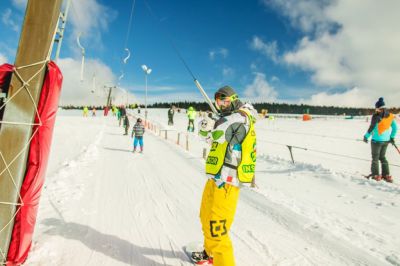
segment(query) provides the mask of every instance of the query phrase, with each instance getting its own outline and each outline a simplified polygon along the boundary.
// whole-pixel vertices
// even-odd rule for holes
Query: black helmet
[[[140,118],[138,118],[137,121],[138,122],[140,123],[141,121],[142,123],[142,119]]]
[[[217,99],[226,100],[230,100],[230,102],[229,106],[219,106],[216,104],[217,109],[219,110],[222,115],[227,115],[237,110],[243,105],[241,101],[239,100],[238,96],[232,87],[228,86],[225,86],[218,89],[214,96],[214,100],[217,101]]]

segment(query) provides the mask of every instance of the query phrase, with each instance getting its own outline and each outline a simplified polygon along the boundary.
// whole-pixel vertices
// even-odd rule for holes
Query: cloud
[[[233,77],[235,72],[233,68],[227,67],[223,67],[222,72],[222,73],[224,77],[224,78],[228,78]]]
[[[278,50],[277,43],[278,42],[274,41],[267,43],[265,43],[260,37],[256,36],[254,36],[250,45],[251,49],[261,52],[264,55],[269,58],[274,62],[278,62]]]
[[[6,56],[0,53],[0,65],[8,62],[8,60]]]
[[[13,5],[19,9],[21,10],[25,10],[26,9],[27,1],[28,0],[12,0]]]
[[[252,101],[263,102],[272,102],[276,100],[277,98],[278,93],[276,91],[274,87],[269,84],[266,78],[266,75],[262,73],[255,73],[255,76],[253,81],[252,84],[246,86],[244,93],[245,98]]]
[[[117,15],[116,11],[101,4],[96,0],[88,0],[82,1],[72,0],[72,2],[69,13],[68,23],[71,23],[72,29],[72,33],[69,42],[70,45],[77,55],[80,54],[80,49],[76,43],[76,39],[79,34],[82,33],[80,40],[83,46],[86,48],[102,49],[103,47],[101,33],[108,30],[109,23],[115,19]]]
[[[275,76],[274,76],[271,77],[271,82],[277,82],[281,80],[277,77]]]
[[[84,80],[80,82],[80,72],[81,64],[80,60],[75,60],[71,58],[64,58],[59,60],[58,64],[63,74],[63,82],[62,93],[60,101],[60,105],[66,105],[70,104],[77,105],[105,105],[108,89],[103,86],[114,86],[115,82],[117,78],[109,67],[100,61],[99,60],[91,59],[87,60],[85,64],[84,75]],[[112,95],[114,99],[113,102],[117,104],[122,104],[126,102],[127,95],[125,87],[121,89],[114,89]],[[128,95],[130,101],[135,102],[136,100],[133,94]],[[93,76],[95,73],[95,87],[93,81]],[[94,93],[92,91],[94,87]]]
[[[376,0],[356,0],[352,1],[344,0],[327,1],[307,0],[265,0],[264,3],[278,8],[282,14],[288,17],[292,25],[296,25],[303,30],[304,35],[294,49],[284,53],[283,60],[289,66],[294,66],[311,73],[311,81],[318,87],[324,87],[328,89],[336,87],[350,88],[341,94],[317,93],[311,100],[323,97],[332,101],[329,105],[342,105],[344,97],[357,96],[362,98],[354,97],[356,103],[368,108],[380,96],[385,96],[398,105],[400,101],[400,84],[399,80],[400,66],[400,37],[398,33],[400,1],[394,0],[385,1],[385,5]],[[361,97],[365,94],[369,97]]]
[[[12,19],[13,15],[12,14],[12,10],[8,8],[2,13],[2,21],[4,25],[10,28],[14,31],[17,32],[19,31],[19,27],[16,22]]]
[[[377,100],[369,96],[364,94],[359,88],[356,87],[342,93],[335,93],[331,94],[324,92],[318,93],[314,95],[308,100],[303,100],[303,99],[298,102],[312,105],[327,106],[332,106],[332,105],[344,107],[365,107],[365,102],[370,102],[369,107],[373,107],[373,103]]]
[[[227,58],[229,53],[228,49],[224,48],[217,48],[219,49],[214,49],[210,51],[209,52],[209,56],[210,60],[214,60],[217,56],[221,56],[223,59]]]
[[[325,16],[324,10],[334,1],[332,0],[261,0],[265,5],[279,10],[283,15],[289,18],[292,26],[301,30],[304,32],[317,32],[324,31],[332,26],[334,22]]]

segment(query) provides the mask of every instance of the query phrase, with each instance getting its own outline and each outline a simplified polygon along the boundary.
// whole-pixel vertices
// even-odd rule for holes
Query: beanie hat
[[[218,90],[215,94],[215,98],[216,100],[217,96],[228,97],[235,95],[236,95],[236,93],[233,88],[232,88],[229,86],[225,86],[218,89]]]
[[[216,99],[220,97],[226,97],[237,96],[235,97],[231,97],[233,98],[231,104],[229,108],[225,110],[220,110],[221,114],[226,115],[227,115],[238,109],[243,105],[241,101],[239,99],[235,91],[232,87],[228,86],[223,86],[225,87],[221,87],[216,93],[215,92],[214,99]]]
[[[385,107],[385,103],[383,97],[380,97],[376,103],[375,104],[375,108],[380,109],[378,108],[383,108]]]

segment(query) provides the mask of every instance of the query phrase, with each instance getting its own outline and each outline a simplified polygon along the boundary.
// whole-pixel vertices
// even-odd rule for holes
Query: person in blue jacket
[[[371,119],[371,123],[366,134],[364,136],[364,142],[368,143],[368,139],[372,136],[371,147],[372,154],[371,173],[372,178],[379,182],[382,178],[383,179],[388,182],[393,182],[392,176],[390,175],[389,164],[388,160],[386,158],[386,151],[389,143],[395,144],[395,138],[397,131],[397,126],[395,116],[386,109],[384,100],[381,96],[375,105],[376,110]],[[381,162],[382,171],[380,176],[379,172],[379,161]]]

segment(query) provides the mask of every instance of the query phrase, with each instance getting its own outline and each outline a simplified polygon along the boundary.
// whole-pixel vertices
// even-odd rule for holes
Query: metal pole
[[[149,74],[145,73],[145,121],[147,121],[147,75]]]
[[[211,100],[206,93],[197,79],[194,79],[194,82],[197,87],[200,91],[203,96],[209,105],[213,113],[217,114],[218,116],[218,112],[215,107]]]
[[[57,62],[58,61],[61,48],[64,35],[65,26],[67,21],[69,11],[70,3],[71,5],[71,0],[68,0],[65,11],[64,13],[60,12],[60,17],[62,22],[61,27],[59,33],[59,38],[56,40],[54,41],[58,42],[55,57],[55,62]]]

